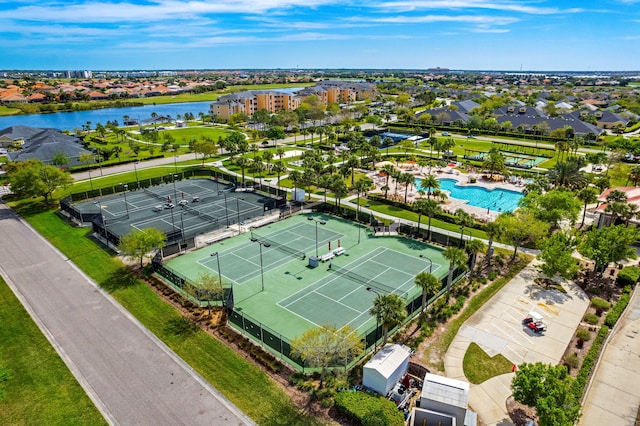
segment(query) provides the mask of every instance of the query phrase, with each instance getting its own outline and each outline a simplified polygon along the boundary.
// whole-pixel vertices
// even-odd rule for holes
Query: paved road
[[[110,424],[125,425],[236,425],[254,424],[250,420],[161,342],[61,254],[18,217],[0,199],[0,226],[2,233],[0,240],[0,272],[106,419]]]
[[[588,391],[583,406],[583,412],[579,425],[583,426],[602,425],[634,425],[640,408],[640,342],[640,291],[636,289],[629,306],[615,327],[596,367],[596,372]]]

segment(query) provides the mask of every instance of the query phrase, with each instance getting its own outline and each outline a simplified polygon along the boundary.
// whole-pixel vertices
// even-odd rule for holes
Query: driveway
[[[491,356],[501,354],[514,364],[539,362],[557,364],[563,355],[589,304],[588,298],[578,286],[570,282],[563,282],[562,286],[566,290],[566,294],[556,290],[546,290],[534,284],[534,279],[539,276],[534,262],[525,268],[461,327],[445,356],[445,371],[447,377],[467,381],[463,371],[462,363],[464,355],[470,343],[475,342]],[[495,377],[479,385],[471,385],[469,404],[471,409],[477,412],[482,424],[504,426],[511,423],[506,408],[506,400],[511,394],[510,384],[514,374],[510,373]],[[542,334],[536,334],[524,328],[521,321],[531,309],[543,315],[547,324],[547,331]]]
[[[127,425],[233,425],[254,424],[249,419],[93,282],[74,266],[71,259],[66,258],[10,210],[0,199],[0,226],[2,233],[0,240],[0,273],[105,418],[110,424]]]

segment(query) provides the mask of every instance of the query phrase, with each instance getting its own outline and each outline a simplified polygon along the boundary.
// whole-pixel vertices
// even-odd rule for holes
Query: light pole
[[[123,189],[124,201],[125,205],[126,213],[127,218],[129,218],[128,206],[126,198],[126,193],[129,185],[120,183],[119,185],[121,185]]]
[[[240,214],[239,203],[239,199],[240,198],[236,197],[237,216],[238,230],[238,234],[239,236],[241,232],[240,225]]]
[[[260,256],[260,268],[261,276],[262,292],[264,292],[264,278],[263,267],[262,248],[263,246],[268,248],[272,244],[265,242],[261,241],[254,237],[252,237],[251,240],[252,242],[256,242],[259,244]]]
[[[377,351],[378,336],[379,322],[379,317],[380,316],[376,315],[376,325],[375,334],[374,351]],[[366,290],[374,293],[378,296],[376,297],[381,297],[382,295],[377,291],[371,287],[367,287]]]
[[[185,234],[183,218],[185,211],[183,211],[185,210],[181,211],[180,219],[181,223],[181,239],[183,245],[185,242]],[[181,246],[181,250],[182,252],[182,248]]]
[[[89,177],[91,190],[93,193],[94,187],[93,189],[92,181],[91,170],[88,170]]]
[[[433,266],[433,262],[432,261],[429,257],[425,256],[422,254],[420,254],[419,257],[425,259],[429,261],[430,265],[429,269],[429,273],[432,273]]]
[[[174,193],[174,203],[176,204],[178,203],[176,187],[175,183],[175,179],[179,176],[176,174],[170,176],[172,176],[172,177]]]
[[[109,244],[108,229],[107,220],[104,215],[102,215],[103,223],[105,231],[105,236],[107,248],[109,248]]]
[[[460,229],[461,230],[460,239],[459,247],[462,247],[463,243],[463,236],[465,227],[463,226],[461,226]]]
[[[224,197],[225,211],[226,223],[227,229],[229,226],[229,218],[228,209],[226,192],[223,189],[223,191],[219,191],[219,193],[222,192],[222,193]]]
[[[209,255],[212,257],[216,257],[218,273],[219,283],[223,290],[223,302],[226,306],[226,302],[224,302],[224,289],[222,279],[219,256],[219,252],[214,252]],[[231,293],[233,294],[233,284],[234,283],[230,282]]]
[[[314,218],[310,218],[315,222],[315,253],[317,258],[318,256],[318,224],[325,225],[326,223],[326,221],[322,220],[318,220]]]
[[[139,163],[135,162],[133,163],[134,169],[134,170],[136,178],[136,182],[138,185],[139,187],[139,181],[137,171],[137,164]]]

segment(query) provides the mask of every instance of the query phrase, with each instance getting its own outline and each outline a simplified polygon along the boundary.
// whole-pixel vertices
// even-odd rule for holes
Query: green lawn
[[[169,135],[175,139],[175,143],[182,145],[188,145],[191,140],[203,138],[201,137],[206,136],[217,142],[219,137],[227,137],[230,133],[229,131],[223,128],[215,127],[186,127],[188,128],[172,129],[158,132],[162,135]],[[134,135],[134,137],[139,137],[139,135]]]
[[[0,394],[4,393],[4,398],[0,397],[0,424],[9,425],[31,424],[62,425],[103,425],[107,423],[58,355],[5,282],[0,278],[0,332],[0,377],[2,370],[8,371],[9,377],[3,384],[0,380]]]
[[[313,424],[314,419],[300,416],[282,389],[263,372],[234,351],[199,329],[187,334],[177,333],[175,324],[180,322],[182,317],[179,311],[156,295],[150,288],[127,272],[119,260],[111,256],[86,235],[91,231],[86,228],[73,228],[68,225],[52,211],[41,211],[36,204],[24,205],[17,209],[33,227],[111,294],[121,304],[201,375],[249,416],[261,424]],[[288,417],[282,418],[284,412]]]
[[[360,198],[360,205],[363,206],[367,205],[367,208],[380,213],[392,215],[399,218],[417,222],[418,218],[418,214],[414,212],[377,201],[363,198]],[[443,229],[460,233],[460,226],[452,223],[446,222],[433,218],[431,221],[431,227]],[[470,228],[466,228],[465,235],[469,235],[475,238],[488,239],[488,238],[485,232],[481,230]],[[428,217],[423,215],[421,219],[421,229],[426,231],[428,223]],[[353,203],[357,202],[354,198]]]
[[[472,342],[468,348],[463,359],[463,370],[465,375],[470,382],[474,384],[479,384],[493,377],[511,372],[513,362],[510,361],[501,354],[491,357],[476,343]]]

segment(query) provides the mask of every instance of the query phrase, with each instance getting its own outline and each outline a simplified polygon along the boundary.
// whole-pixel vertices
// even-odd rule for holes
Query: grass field
[[[317,424],[314,418],[301,415],[294,407],[282,389],[257,367],[214,338],[199,329],[188,334],[177,333],[175,325],[183,318],[179,311],[156,295],[152,290],[127,272],[120,261],[112,257],[87,236],[89,229],[70,227],[51,210],[43,211],[39,205],[32,202],[20,204],[19,212],[40,233],[104,288],[121,304],[201,375],[249,416],[260,424],[267,425],[292,424],[297,425]],[[260,395],[256,399],[250,395]]]
[[[465,375],[470,382],[474,384],[479,384],[493,377],[511,372],[513,362],[510,361],[501,354],[490,357],[477,343],[473,342],[469,345],[463,359],[463,370]]]
[[[35,424],[58,425],[106,425],[107,423],[58,355],[5,282],[0,278],[0,332],[0,370],[5,369],[9,374],[8,380],[0,385],[0,389],[4,390],[4,399],[0,398],[0,424],[7,425]]]

